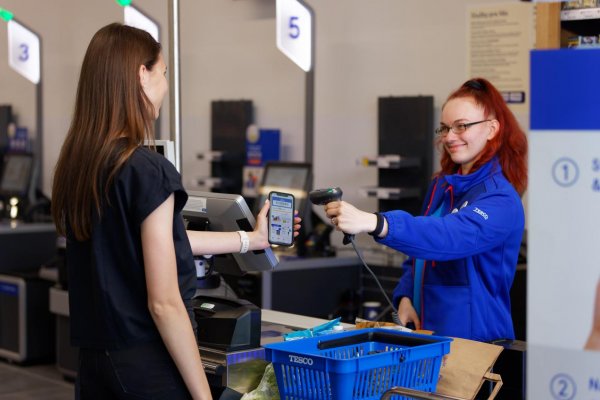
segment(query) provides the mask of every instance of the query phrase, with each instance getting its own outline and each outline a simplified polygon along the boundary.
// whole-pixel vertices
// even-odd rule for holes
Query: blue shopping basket
[[[387,329],[375,328],[350,331],[343,333],[265,345],[266,351],[266,359],[273,363],[281,399],[373,400],[379,399],[388,388],[399,386],[430,392],[435,392],[443,356],[449,353],[451,338],[401,332]]]

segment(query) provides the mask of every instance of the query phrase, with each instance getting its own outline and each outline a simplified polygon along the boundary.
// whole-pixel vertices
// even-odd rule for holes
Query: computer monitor
[[[31,186],[34,173],[34,159],[32,153],[5,153],[3,159],[0,181],[0,197],[19,197],[23,198],[27,197]]]
[[[241,195],[207,192],[194,191],[188,193],[188,200],[182,212],[188,230],[231,231],[252,231],[255,225],[255,218]],[[214,267],[216,271],[233,275],[241,275],[253,271],[264,271],[273,269],[279,263],[271,248],[258,251],[249,251],[243,254],[238,253],[215,255]]]
[[[311,190],[312,180],[312,171],[311,164],[307,163],[293,162],[270,162],[265,165],[261,183],[258,189],[258,195],[255,205],[255,212],[258,212],[262,207],[270,192],[275,191],[284,192],[293,194],[296,200],[296,208],[298,209],[300,216],[305,216],[307,211],[308,192]],[[304,217],[304,224],[309,220]]]
[[[154,148],[152,146],[152,142],[147,140],[144,141],[144,146],[148,148],[156,150],[160,154],[167,158],[175,166],[175,153],[174,142],[169,140],[153,140]]]

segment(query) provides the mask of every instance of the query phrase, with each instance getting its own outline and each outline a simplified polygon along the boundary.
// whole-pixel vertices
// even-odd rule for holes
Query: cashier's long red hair
[[[526,189],[528,180],[527,161],[528,146],[526,136],[498,90],[488,81],[482,78],[475,78],[466,82],[459,88],[450,94],[446,102],[452,99],[468,97],[473,98],[477,104],[483,108],[485,113],[485,118],[495,118],[499,123],[499,132],[493,139],[489,141],[470,171],[474,171],[494,157],[498,157],[503,173],[519,194],[523,194]],[[459,166],[453,161],[447,152],[443,152],[441,159],[441,174],[455,174]]]
[[[150,71],[159,59],[161,47],[146,31],[116,23],[101,28],[93,37],[83,59],[76,97],[73,118],[59,157],[55,171],[52,194],[52,214],[59,233],[65,235],[68,225],[75,239],[81,241],[89,239],[91,235],[93,216],[101,214],[101,206],[115,175],[137,147],[143,144],[144,139],[153,139],[153,109],[150,101],[145,94],[139,76],[139,69],[143,65]]]

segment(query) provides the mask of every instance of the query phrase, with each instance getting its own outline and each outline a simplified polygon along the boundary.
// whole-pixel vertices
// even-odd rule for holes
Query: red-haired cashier
[[[394,211],[382,213],[388,224],[388,234],[377,241],[411,256],[403,265],[403,274],[393,293],[393,302],[397,306],[403,297],[412,302],[418,318],[414,325],[434,331],[438,334],[482,341],[490,341],[498,339],[515,339],[511,314],[510,290],[514,278],[519,250],[524,227],[524,212],[520,198],[510,183],[504,178],[497,162],[493,159],[474,173],[467,175],[454,174],[436,178],[430,187],[423,215],[429,215],[440,218],[414,217],[404,211]]]
[[[433,330],[437,334],[486,341],[515,338],[511,315],[510,292],[515,273],[518,255],[524,227],[524,212],[520,197],[527,185],[527,138],[496,88],[487,79],[475,78],[466,82],[451,94],[443,106],[440,126],[435,130],[442,150],[441,169],[430,185],[421,215],[416,217],[400,210],[374,214],[359,210],[347,202],[331,202],[325,206],[325,212],[337,229],[349,234],[368,232],[380,243],[407,254],[410,258],[403,266],[404,272],[393,294],[393,300],[398,309],[398,316],[402,324],[414,323],[417,328]]]

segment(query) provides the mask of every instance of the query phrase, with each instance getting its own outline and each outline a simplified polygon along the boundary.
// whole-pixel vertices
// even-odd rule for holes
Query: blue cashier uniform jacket
[[[469,175],[443,175],[434,179],[425,198],[423,216],[416,217],[399,210],[382,213],[390,226],[385,238],[377,239],[381,243],[406,254],[410,257],[404,265],[403,275],[393,294],[393,300],[396,305],[403,296],[413,299],[414,285],[414,258],[424,260],[421,310],[417,310],[423,329],[433,330],[437,334],[483,341],[514,338],[510,301],[510,290],[516,269],[517,259],[524,227],[524,211],[519,195],[503,174],[497,159],[493,159]],[[440,208],[440,217],[427,217]]]

